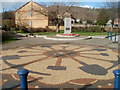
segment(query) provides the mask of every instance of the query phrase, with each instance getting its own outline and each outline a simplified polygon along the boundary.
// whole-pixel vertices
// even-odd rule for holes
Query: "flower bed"
[[[55,36],[64,37],[75,37],[80,35],[78,34],[58,34]]]

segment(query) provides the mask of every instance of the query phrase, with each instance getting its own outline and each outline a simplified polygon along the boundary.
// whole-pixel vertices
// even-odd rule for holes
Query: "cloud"
[[[85,8],[92,8],[90,9],[97,8],[101,8],[99,7],[94,7],[90,5],[73,5],[75,6]]]
[[[87,5],[81,5],[78,7],[89,8],[93,9],[93,6]]]

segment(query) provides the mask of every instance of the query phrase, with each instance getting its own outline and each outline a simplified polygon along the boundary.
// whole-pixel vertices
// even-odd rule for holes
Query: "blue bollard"
[[[114,37],[114,42],[116,42],[116,33],[114,33],[115,39]]]
[[[112,32],[110,32],[110,40],[112,40]]]
[[[17,72],[17,73],[20,77],[20,86],[21,90],[28,90],[27,78],[29,71],[25,69],[22,69]]]
[[[115,70],[113,72],[115,77],[114,80],[114,90],[120,90],[120,69]]]

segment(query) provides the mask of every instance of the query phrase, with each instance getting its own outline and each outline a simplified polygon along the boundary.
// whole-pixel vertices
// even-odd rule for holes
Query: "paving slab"
[[[34,87],[47,88],[74,88],[75,90],[75,86],[77,88],[89,87],[96,88],[109,87],[113,88],[113,81],[114,79],[113,70],[117,69],[119,64],[118,61],[118,51],[116,46],[112,47],[108,47],[112,42],[106,39],[94,39],[78,41],[69,41],[56,42],[48,40],[44,41],[46,39],[40,38],[33,38],[27,37],[29,38],[22,38],[23,40],[18,41],[3,45],[2,55],[2,59],[0,62],[2,63],[2,67],[1,71],[2,71],[3,78],[2,78],[4,82],[3,84],[3,88],[15,88],[19,87],[19,78],[16,72],[21,69],[24,68],[30,70],[28,82],[31,87],[36,88]],[[17,44],[18,45],[13,45],[13,44]]]
[[[81,40],[69,40],[63,41],[65,40],[58,41],[52,40],[48,40],[43,37],[19,37],[21,38],[17,41],[12,42],[8,43],[2,45],[2,60],[0,61],[2,64],[2,87],[5,88],[17,88],[20,86],[19,83],[19,77],[16,72],[21,69],[24,68],[28,69],[30,72],[28,78],[29,76],[28,83],[30,88],[42,88],[40,89],[49,88],[59,90],[63,89],[64,90],[77,90],[77,88],[113,88],[113,84],[114,76],[112,72],[113,70],[117,69],[119,65],[118,58],[118,50],[120,49],[118,46],[119,43],[114,43],[110,40],[106,38],[96,38]]]
[[[20,38],[19,39],[19,40],[8,43],[2,45],[2,49],[9,49],[13,48],[26,47],[37,45],[45,44],[49,45],[47,44],[74,44],[72,43],[77,44],[82,44],[93,45],[102,46],[109,47],[113,48],[118,49],[118,43],[114,43],[110,40],[106,38],[96,38],[81,40],[64,40],[66,41],[62,40],[58,41],[60,40],[48,40],[43,37],[22,37]]]

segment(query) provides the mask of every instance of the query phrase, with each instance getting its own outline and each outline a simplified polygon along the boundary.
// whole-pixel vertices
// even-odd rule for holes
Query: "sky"
[[[88,8],[103,8],[106,4],[106,2],[79,2],[79,6],[81,7]]]
[[[71,2],[69,1],[76,2],[116,2],[120,1],[120,0],[35,0],[33,1],[40,2]],[[0,2],[26,2],[30,0],[28,0],[0,0]]]
[[[32,0],[38,3],[42,2],[48,5],[49,5],[50,2],[76,2],[77,4],[75,5],[81,7],[86,8],[101,8],[105,7],[107,1],[108,2],[116,2],[120,1],[120,0]],[[21,6],[23,5],[27,2],[31,0],[0,0],[0,4],[2,4],[2,8],[3,6],[4,10],[8,11],[11,10],[15,10],[15,7],[19,7],[19,3]],[[4,11],[3,10],[0,6],[0,12]]]

